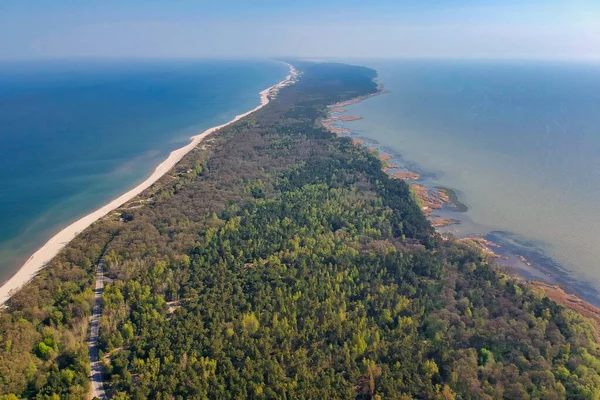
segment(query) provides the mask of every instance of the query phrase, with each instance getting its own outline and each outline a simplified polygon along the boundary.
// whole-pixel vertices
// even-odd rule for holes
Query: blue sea
[[[64,60],[0,63],[0,283],[9,278],[35,250],[60,229],[104,204],[144,180],[171,151],[189,142],[189,137],[210,127],[229,121],[236,115],[260,105],[259,92],[283,79],[289,73],[286,65],[270,61],[170,61],[140,60],[136,61]]]
[[[379,81],[391,92],[348,107],[348,114],[361,115],[365,119],[344,124],[356,136],[366,139],[370,144],[395,155],[395,162],[421,173],[426,185],[454,188],[468,208],[466,213],[446,211],[441,216],[460,219],[463,223],[445,229],[459,236],[480,234],[500,244],[498,252],[514,256],[524,256],[533,268],[522,265],[524,272],[532,277],[561,283],[581,296],[599,305],[600,275],[600,108],[600,63],[405,60],[391,61],[361,61],[355,63],[375,68],[379,73]]]

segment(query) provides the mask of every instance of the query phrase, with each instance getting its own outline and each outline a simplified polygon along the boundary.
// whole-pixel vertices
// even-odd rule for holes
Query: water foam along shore
[[[265,106],[275,96],[281,88],[292,84],[296,81],[298,73],[292,65],[285,63],[289,68],[289,74],[283,81],[260,92],[261,104],[248,112],[238,115],[230,121],[224,124],[210,128],[203,132],[190,138],[191,142],[185,146],[171,152],[167,158],[157,166],[151,175],[137,186],[105,205],[67,226],[51,238],[27,260],[19,270],[0,287],[0,304],[4,304],[14,292],[18,290],[28,282],[61,250],[74,238],[93,223],[137,196],[148,188],[169,171],[188,153],[192,150],[208,136],[216,131],[237,121]]]

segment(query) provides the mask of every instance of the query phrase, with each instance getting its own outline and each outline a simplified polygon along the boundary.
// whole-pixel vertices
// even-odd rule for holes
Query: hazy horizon
[[[526,4],[512,0],[486,0],[478,2],[463,0],[432,1],[423,3],[374,0],[367,5],[357,0],[319,2],[315,0],[287,4],[271,0],[258,1],[253,4],[234,0],[214,2],[182,0],[177,2],[141,1],[91,0],[84,3],[71,0],[58,0],[51,3],[32,1],[0,5],[0,61],[63,58],[263,58],[290,56],[316,58],[438,58],[600,60],[600,3],[589,0],[532,0]]]

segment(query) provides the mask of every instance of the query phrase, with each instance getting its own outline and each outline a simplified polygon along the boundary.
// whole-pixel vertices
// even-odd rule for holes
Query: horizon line
[[[213,60],[250,61],[262,60],[277,61],[283,59],[291,59],[309,61],[325,61],[339,62],[345,60],[421,60],[476,61],[541,61],[564,62],[600,62],[600,56],[578,57],[529,57],[521,55],[509,56],[497,56],[483,55],[479,56],[419,55],[370,56],[352,55],[346,56],[304,55],[291,55],[277,55],[243,56],[225,55],[211,56],[205,55],[191,56],[121,56],[99,55],[66,55],[48,56],[5,58],[0,57],[0,63],[47,61],[75,61],[86,60],[109,61],[140,61],[144,60],[153,61],[180,61]]]

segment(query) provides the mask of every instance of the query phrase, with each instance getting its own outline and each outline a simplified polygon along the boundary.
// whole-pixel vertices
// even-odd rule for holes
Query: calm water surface
[[[506,62],[398,61],[375,62],[359,63],[378,69],[380,81],[392,92],[349,107],[349,113],[361,115],[365,119],[345,125],[355,132],[399,153],[406,162],[433,174],[431,180],[437,184],[457,189],[463,202],[469,206],[462,225],[450,229],[458,234],[491,233],[499,240],[505,240],[507,246],[515,243],[523,247],[522,253],[550,256],[545,261],[563,269],[566,275],[596,290],[600,289],[600,213],[598,209],[600,202],[600,65],[588,64]]]
[[[259,104],[259,91],[280,81],[288,74],[285,64],[266,61],[53,61],[51,62],[0,63],[0,282],[10,277],[26,258],[58,230],[107,202],[143,180],[173,150],[187,143],[191,135],[227,121]]]

